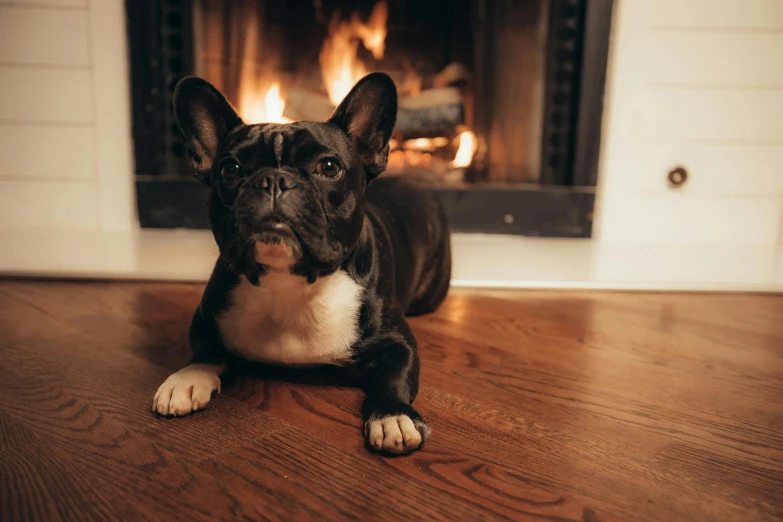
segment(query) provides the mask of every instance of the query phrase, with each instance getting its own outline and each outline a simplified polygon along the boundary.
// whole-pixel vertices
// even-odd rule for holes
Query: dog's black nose
[[[296,187],[297,183],[292,174],[278,171],[273,173],[265,174],[261,180],[261,189],[265,191],[274,198],[281,196],[286,191]]]

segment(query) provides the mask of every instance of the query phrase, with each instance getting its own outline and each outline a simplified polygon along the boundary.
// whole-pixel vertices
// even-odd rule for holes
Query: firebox
[[[231,0],[126,0],[130,49],[138,214],[143,227],[207,228],[206,189],[190,177],[187,153],[171,114],[172,90],[178,79],[188,75],[202,76],[222,91],[247,123],[325,120],[356,81],[371,71],[382,71],[394,78],[399,94],[398,116],[385,176],[402,176],[439,196],[456,231],[563,237],[589,237],[591,233],[612,0]]]

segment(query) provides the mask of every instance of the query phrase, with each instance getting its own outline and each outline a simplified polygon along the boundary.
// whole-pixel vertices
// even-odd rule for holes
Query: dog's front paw
[[[382,417],[371,417],[365,424],[364,433],[370,446],[377,451],[382,451],[393,454],[403,454],[411,452],[419,448],[424,441],[429,437],[431,430],[423,419],[412,420],[408,415],[399,414]]]
[[[220,367],[204,364],[192,364],[171,375],[161,384],[156,393],[153,400],[152,410],[162,415],[182,416],[204,408],[209,403],[213,391],[220,392]]]

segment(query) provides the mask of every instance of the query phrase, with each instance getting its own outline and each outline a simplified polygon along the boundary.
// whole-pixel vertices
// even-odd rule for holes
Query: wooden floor
[[[4,521],[39,520],[360,519],[446,519],[453,521],[492,519],[571,521],[703,520],[744,521],[783,519],[783,296],[693,295],[531,291],[487,292],[454,291],[436,314],[411,320],[422,358],[422,389],[416,404],[434,431],[422,451],[406,457],[386,458],[365,449],[358,413],[363,393],[341,384],[336,371],[284,372],[261,369],[224,381],[223,391],[203,412],[181,419],[161,419],[149,412],[153,393],[162,380],[187,361],[186,331],[202,287],[178,284],[63,283],[0,281],[0,517]]]

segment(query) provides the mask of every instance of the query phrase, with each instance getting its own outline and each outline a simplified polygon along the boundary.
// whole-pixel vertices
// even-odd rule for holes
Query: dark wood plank
[[[48,437],[0,411],[0,461],[0,520],[139,520],[144,518],[134,505],[138,502],[132,497],[128,498],[106,484],[97,473],[85,473],[78,456],[61,451],[56,440]]]
[[[422,391],[416,403],[433,428],[433,437],[420,452],[402,458],[387,458],[368,452],[361,436],[361,392],[346,383],[340,370],[285,371],[256,366],[225,380],[223,391],[204,412],[180,420],[159,419],[149,411],[152,394],[162,379],[187,361],[186,331],[201,291],[201,285],[3,281],[0,292],[0,520],[352,519],[673,520],[773,520],[783,517],[783,305],[782,296],[455,290],[437,313],[412,319],[422,358]]]

